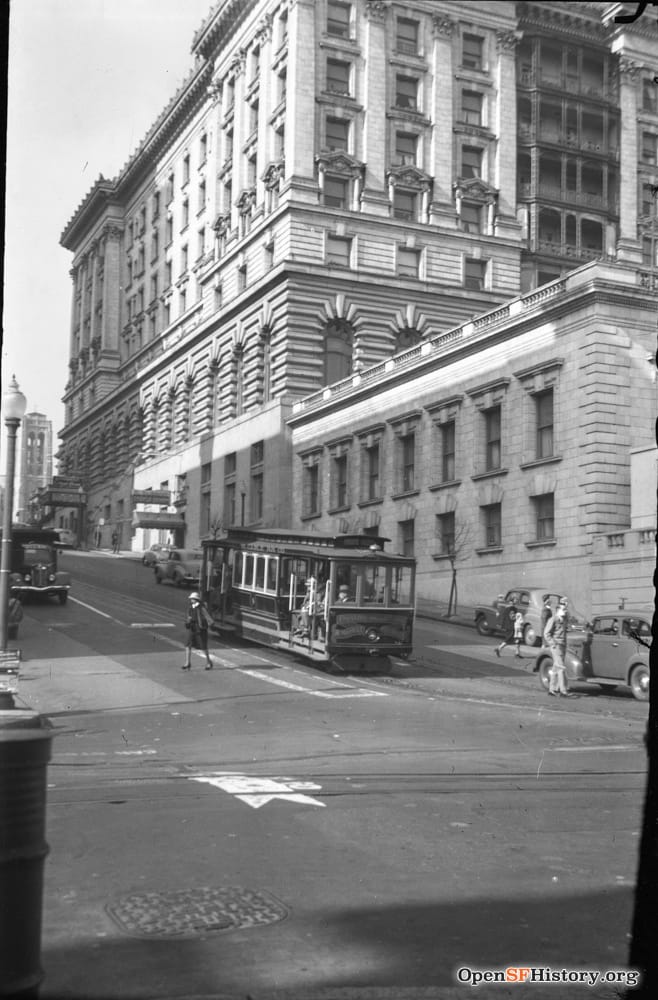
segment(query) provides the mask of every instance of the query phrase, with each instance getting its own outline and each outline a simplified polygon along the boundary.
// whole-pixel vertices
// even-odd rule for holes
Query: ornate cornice
[[[640,75],[643,69],[642,65],[633,60],[632,60],[625,56],[621,56],[619,60],[619,71],[622,76],[634,83]]]
[[[511,31],[496,31],[496,43],[497,51],[504,52],[514,53],[521,39],[521,35]]]
[[[382,1],[384,0],[367,0],[365,9],[366,17],[369,21],[384,23],[386,18],[387,4]]]
[[[330,171],[334,173],[344,174],[352,177],[361,175],[365,165],[359,160],[349,154],[342,151],[325,151],[316,156],[315,161],[321,171]]]

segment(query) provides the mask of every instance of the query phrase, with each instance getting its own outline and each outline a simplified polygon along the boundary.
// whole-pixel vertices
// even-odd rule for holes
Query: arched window
[[[347,377],[353,372],[353,344],[354,334],[352,326],[346,320],[338,318],[329,321],[325,329],[324,360],[324,384],[329,385]]]

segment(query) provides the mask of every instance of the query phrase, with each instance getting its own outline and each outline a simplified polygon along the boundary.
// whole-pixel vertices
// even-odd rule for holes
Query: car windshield
[[[24,545],[23,549],[24,565],[36,565],[40,563],[48,563],[52,562],[52,556],[51,551],[48,547],[41,545]]]

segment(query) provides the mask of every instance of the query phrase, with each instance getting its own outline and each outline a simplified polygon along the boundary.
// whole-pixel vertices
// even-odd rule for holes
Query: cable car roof
[[[274,528],[270,529],[252,529],[232,526],[221,539],[205,539],[202,543],[204,548],[216,545],[238,544],[246,550],[267,552],[280,551],[302,557],[306,555],[328,558],[371,559],[375,557],[393,560],[402,560],[413,564],[413,558],[384,552],[384,543],[389,542],[390,538],[362,534],[322,535],[316,532],[308,532]]]

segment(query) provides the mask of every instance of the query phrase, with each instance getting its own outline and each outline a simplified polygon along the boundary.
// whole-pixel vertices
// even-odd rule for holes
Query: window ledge
[[[556,538],[549,538],[551,539],[536,540],[530,541],[525,543],[525,547],[529,549],[544,547],[549,547],[554,546],[558,543]]]
[[[322,516],[321,510],[313,513],[302,515],[300,519],[303,521],[307,521],[319,518]]]
[[[357,506],[360,508],[383,503],[384,497],[377,497],[371,499],[363,500],[357,503]]]
[[[392,495],[391,499],[395,500],[404,499],[415,496],[417,496],[421,493],[419,489],[414,489],[412,490],[406,491],[398,493]]]
[[[498,469],[485,471],[471,476],[471,481],[477,481],[483,479],[501,475],[507,475],[509,471],[507,468],[500,468]]]
[[[492,553],[499,553],[503,551],[503,545],[493,546],[476,549],[475,551],[477,555],[484,555]]]
[[[431,485],[427,488],[432,492],[437,491],[451,487],[455,487],[461,485],[461,480],[450,480]]]
[[[544,458],[538,459],[525,463],[521,463],[519,467],[523,470],[529,469],[562,461],[562,455],[554,455]]]
[[[431,557],[434,561],[438,561],[442,560],[451,561],[451,556],[447,553],[431,553]]]
[[[330,515],[338,514],[339,513],[343,513],[351,509],[351,504],[345,504],[340,506],[332,507],[328,508],[327,513]]]

